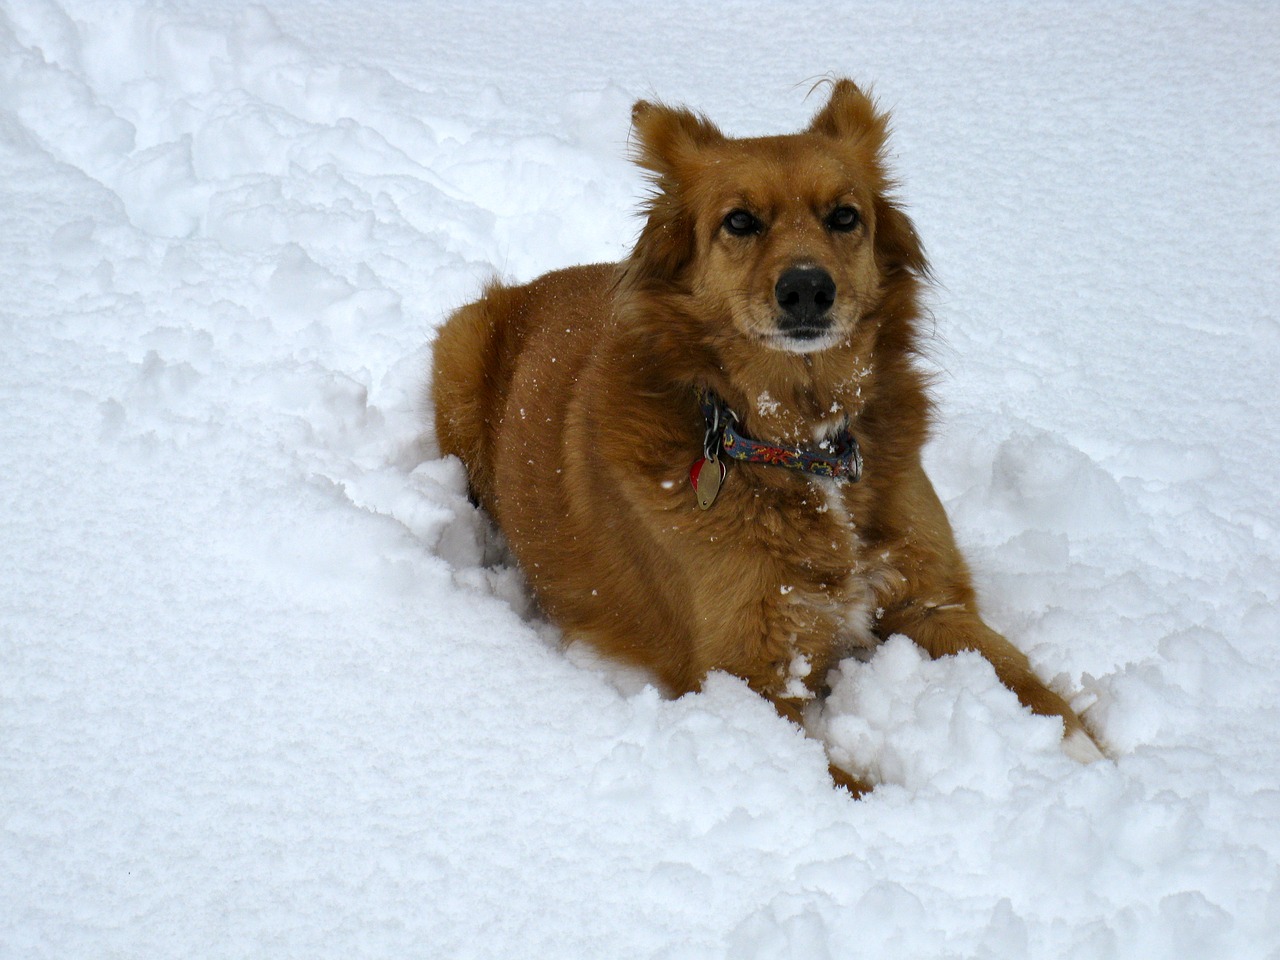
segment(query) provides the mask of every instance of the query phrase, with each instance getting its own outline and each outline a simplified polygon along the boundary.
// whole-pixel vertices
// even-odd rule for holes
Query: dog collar
[[[696,462],[691,470],[691,480],[701,508],[706,510],[714,500],[726,471],[719,459],[721,454],[731,459],[749,463],[783,467],[816,476],[857,482],[862,475],[863,462],[859,445],[846,424],[835,436],[822,444],[823,452],[770,444],[752,439],[738,429],[739,418],[715,392],[705,388],[698,391],[699,401],[705,422],[704,459]],[[706,466],[711,466],[711,471],[704,476]]]

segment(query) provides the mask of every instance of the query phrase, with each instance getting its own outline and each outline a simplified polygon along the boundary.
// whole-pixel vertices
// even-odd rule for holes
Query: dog
[[[449,316],[434,345],[430,390],[440,451],[464,462],[473,499],[497,522],[541,606],[571,642],[586,642],[608,657],[645,668],[674,695],[697,690],[709,670],[734,673],[796,724],[838,660],[898,633],[910,637],[933,657],[978,650],[1028,709],[1063,720],[1065,750],[1081,762],[1102,756],[1070,705],[1035,676],[1025,655],[981,619],[968,569],[920,458],[932,415],[927,378],[918,367],[922,293],[930,272],[916,229],[895,198],[885,161],[888,118],[852,81],[840,79],[805,130],[789,135],[734,139],[689,109],[639,100],[631,113],[636,159],[652,181],[636,246],[624,262],[563,268],[518,287],[491,283],[480,298]],[[870,788],[860,775],[832,765],[831,776],[856,796]]]

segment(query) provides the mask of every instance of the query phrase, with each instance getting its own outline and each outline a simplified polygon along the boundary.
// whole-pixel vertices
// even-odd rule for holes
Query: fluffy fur
[[[1025,656],[981,620],[967,568],[919,456],[931,416],[925,381],[914,363],[926,260],[913,225],[893,198],[884,160],[888,118],[850,81],[840,80],[806,130],[793,135],[730,140],[708,120],[687,110],[641,101],[632,109],[637,162],[650,173],[654,187],[635,249],[623,263],[568,268],[517,287],[490,285],[480,300],[453,313],[435,344],[432,388],[439,445],[466,463],[473,495],[504,532],[540,603],[571,640],[589,642],[606,655],[650,669],[674,695],[697,689],[710,669],[735,673],[795,722],[837,659],[897,632],[911,637],[933,656],[975,649],[991,661],[1001,679],[1036,713],[1060,716],[1075,752],[1097,753],[1075,712],[1033,674]],[[718,498],[708,511],[699,511],[687,477],[691,463],[701,456],[704,424],[695,392],[714,389],[754,439],[810,447],[848,423],[864,454],[865,473],[860,483],[827,480],[772,466],[732,463]],[[797,270],[829,278],[832,290],[796,308],[784,303],[784,274]],[[835,779],[856,793],[866,787],[854,774],[832,768]]]

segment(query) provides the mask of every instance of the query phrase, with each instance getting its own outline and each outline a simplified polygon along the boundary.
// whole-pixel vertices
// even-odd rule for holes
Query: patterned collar
[[[700,404],[706,424],[704,455],[708,461],[717,462],[717,454],[723,453],[727,458],[749,463],[780,466],[817,476],[857,482],[862,474],[863,462],[859,445],[846,424],[836,435],[820,444],[817,452],[796,447],[777,446],[749,438],[738,429],[739,418],[713,391],[703,388],[698,391]]]

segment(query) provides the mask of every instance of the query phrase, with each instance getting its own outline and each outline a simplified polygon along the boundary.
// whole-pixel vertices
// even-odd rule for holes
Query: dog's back
[[[606,654],[652,669],[673,692],[695,688],[698,678],[688,657],[688,601],[678,577],[673,577],[636,522],[636,504],[622,489],[637,474],[632,447],[645,447],[664,465],[688,462],[687,450],[678,440],[675,454],[661,447],[670,417],[641,414],[646,398],[637,396],[632,376],[645,361],[630,356],[614,310],[619,266],[604,264],[563,269],[517,287],[490,286],[480,300],[455,312],[443,326],[434,348],[433,391],[437,434],[442,454],[456,454],[466,465],[472,493],[503,531],[546,612],[574,639],[588,639]],[[668,481],[660,492],[683,503],[683,494]]]
[[[432,395],[437,436],[442,455],[457,455],[467,468],[472,494],[491,515],[497,515],[494,478],[502,441],[509,446],[536,446],[548,451],[556,448],[564,421],[562,404],[567,394],[563,384],[572,378],[603,331],[595,331],[609,314],[598,307],[609,298],[616,266],[596,265],[559,270],[520,287],[490,283],[480,300],[458,309],[441,329],[433,353]],[[508,403],[518,368],[537,370],[537,387],[530,402],[509,412]]]

